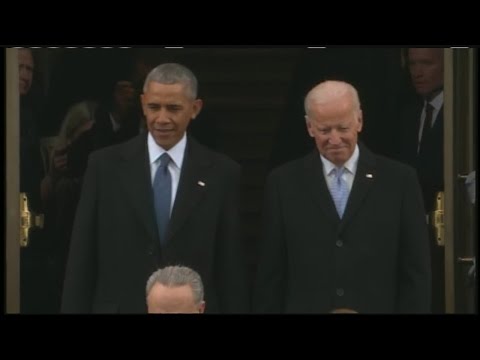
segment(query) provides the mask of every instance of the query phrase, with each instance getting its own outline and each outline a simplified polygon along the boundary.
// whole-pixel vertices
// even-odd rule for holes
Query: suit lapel
[[[343,228],[352,218],[359,209],[365,197],[376,180],[375,157],[367,148],[359,144],[360,153],[355,177],[352,188],[350,192],[346,208],[341,223],[341,228]]]
[[[178,189],[176,194],[175,201],[167,232],[167,244],[170,244],[175,234],[184,223],[202,197],[208,189],[208,180],[207,176],[211,161],[205,149],[189,136],[187,144],[184,161],[181,172]]]
[[[422,142],[418,156],[421,157],[425,152],[428,153],[428,149],[437,142],[439,138],[443,138],[443,104],[440,109],[434,124],[432,128],[428,131],[426,135],[422,140]]]
[[[417,99],[416,101],[408,105],[405,111],[402,115],[402,122],[400,142],[400,158],[405,162],[413,166],[416,162],[418,145],[418,136],[419,132],[421,115],[423,107],[423,101]]]
[[[311,193],[314,200],[328,218],[331,223],[338,223],[340,219],[337,212],[323,173],[323,166],[318,151],[315,150],[305,158],[305,162],[306,174],[305,178],[307,183],[306,189]]]
[[[146,133],[138,136],[123,146],[121,172],[119,181],[123,182],[123,187],[128,198],[134,209],[133,213],[139,218],[139,221],[143,223],[150,237],[148,240],[152,239],[159,244],[158,231],[157,232],[153,200],[153,194],[150,171],[149,157],[147,149]]]

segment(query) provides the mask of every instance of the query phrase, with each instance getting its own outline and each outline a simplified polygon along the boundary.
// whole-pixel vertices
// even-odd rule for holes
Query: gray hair
[[[175,287],[187,285],[191,287],[195,303],[200,304],[204,299],[204,287],[200,275],[189,267],[176,265],[177,266],[169,266],[159,269],[152,274],[149,278],[146,285],[146,296],[148,296],[153,286],[157,283],[167,287]]]
[[[355,111],[361,111],[361,106],[357,90],[350,84],[342,81],[335,81],[330,80],[322,82],[309,91],[305,98],[304,103],[305,114],[309,117],[310,111],[310,107],[312,103],[323,104],[332,101],[332,100],[348,94],[351,96],[353,107]]]
[[[195,75],[189,69],[182,65],[175,63],[167,63],[156,66],[153,70],[152,69],[147,76],[144,83],[143,91],[146,92],[149,83],[153,81],[158,83],[165,84],[175,84],[179,83],[185,85],[188,95],[192,97],[192,99],[196,99],[198,90],[198,82]]]

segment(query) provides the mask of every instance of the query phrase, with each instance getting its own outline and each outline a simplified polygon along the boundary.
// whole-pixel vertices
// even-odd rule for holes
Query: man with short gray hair
[[[182,264],[196,270],[202,276],[209,313],[244,313],[248,311],[248,287],[245,251],[240,233],[239,190],[241,170],[239,164],[222,154],[214,152],[194,140],[187,132],[188,125],[200,113],[203,102],[197,97],[198,87],[196,76],[185,66],[173,63],[156,66],[147,76],[141,97],[142,107],[148,130],[127,142],[92,153],[84,179],[82,192],[73,229],[62,303],[62,313],[147,313],[143,290],[148,276],[156,269],[173,264]]]
[[[203,284],[200,276],[197,272],[186,266],[167,266],[156,271],[149,277],[146,287],[146,296],[148,313],[203,313],[205,309],[204,293]]]

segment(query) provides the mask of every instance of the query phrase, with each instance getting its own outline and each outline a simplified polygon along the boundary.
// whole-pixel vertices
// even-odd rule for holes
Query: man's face
[[[148,313],[152,314],[173,313],[203,313],[204,309],[204,301],[200,304],[195,303],[192,290],[190,286],[186,285],[173,287],[169,287],[156,283],[152,288],[147,297],[147,301]]]
[[[133,107],[135,99],[139,99],[135,97],[135,89],[132,82],[128,81],[118,81],[115,85],[113,95],[114,103],[117,108],[121,111],[127,111]]]
[[[440,91],[443,87],[444,79],[444,70],[443,49],[439,48],[410,48],[408,51],[408,64],[412,83],[417,93],[424,98],[430,98]]]
[[[327,159],[337,166],[342,166],[352,155],[357,144],[358,134],[362,129],[362,112],[353,108],[351,97],[347,94],[328,103],[320,104],[312,104],[310,108],[310,115],[307,116],[307,128],[310,136],[314,138],[319,152]]]
[[[151,81],[148,85],[146,90],[141,96],[143,112],[146,119],[148,129],[158,145],[164,149],[168,150],[178,143],[183,136],[191,120],[197,116],[202,107],[202,101],[199,99],[192,99],[187,90],[184,84],[163,84]]]
[[[31,51],[28,49],[19,49],[18,52],[19,76],[19,91],[21,96],[26,95],[29,91],[31,87],[32,83],[34,66],[33,57]]]

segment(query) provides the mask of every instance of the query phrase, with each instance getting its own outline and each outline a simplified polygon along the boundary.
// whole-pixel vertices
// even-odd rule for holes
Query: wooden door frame
[[[6,115],[5,119],[6,129],[6,180],[5,184],[6,206],[6,251],[5,255],[6,273],[6,313],[20,313],[20,248],[19,244],[20,230],[20,226],[19,171],[20,157],[19,152],[19,125],[20,121],[19,117],[18,64],[18,50],[14,48],[7,48],[5,53],[6,63],[6,81],[5,85],[6,95]]]
[[[457,227],[461,227],[455,205],[461,203],[466,203],[466,199],[461,199],[462,194],[459,188],[463,186],[458,175],[467,173],[475,169],[476,164],[475,151],[474,133],[475,107],[476,100],[475,73],[475,64],[474,49],[444,49],[445,66],[444,93],[444,160],[445,202],[444,222],[445,238],[445,299],[446,313],[455,313],[459,311],[456,301],[457,288],[462,284],[456,284],[456,271],[458,271],[457,257],[466,255],[458,253],[462,241],[468,241],[462,238],[461,233]]]

